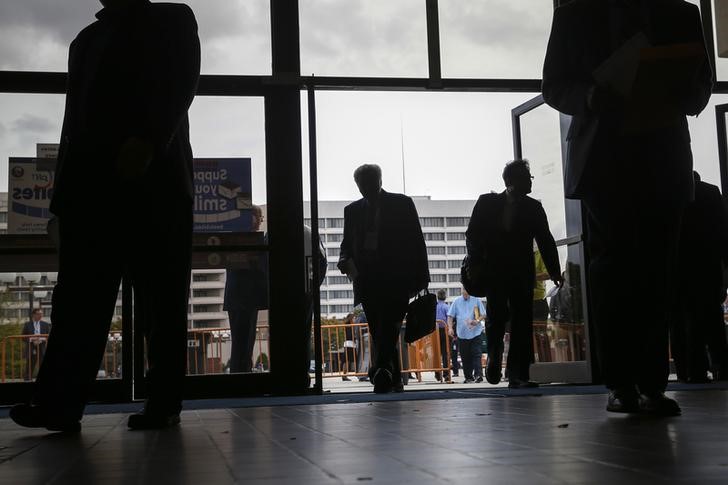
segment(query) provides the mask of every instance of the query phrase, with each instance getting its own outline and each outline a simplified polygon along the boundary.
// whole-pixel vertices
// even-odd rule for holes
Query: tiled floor
[[[671,392],[682,404],[684,416],[666,419],[607,414],[604,394],[565,394],[561,392],[530,396],[507,392],[478,397],[426,400],[362,402],[184,411],[181,428],[154,432],[129,432],[125,427],[127,413],[87,415],[80,436],[66,436],[17,428],[6,418],[0,420],[0,484],[168,484],[289,483],[293,484],[356,483],[558,484],[563,483],[605,484],[702,483],[728,483],[728,391],[715,389]]]

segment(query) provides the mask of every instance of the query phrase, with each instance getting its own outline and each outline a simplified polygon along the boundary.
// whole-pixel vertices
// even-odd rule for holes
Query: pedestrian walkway
[[[79,484],[94,483],[215,484],[248,483],[270,484],[379,483],[585,484],[728,483],[725,424],[728,420],[728,391],[719,385],[693,387],[672,385],[669,395],[680,400],[684,416],[666,419],[605,413],[605,395],[600,387],[546,387],[528,392],[504,389],[418,392],[385,395],[332,393],[322,396],[187,402],[180,428],[162,431],[131,432],[126,429],[126,418],[137,406],[91,406],[80,435],[68,436],[18,428],[6,417],[0,418],[0,484]]]

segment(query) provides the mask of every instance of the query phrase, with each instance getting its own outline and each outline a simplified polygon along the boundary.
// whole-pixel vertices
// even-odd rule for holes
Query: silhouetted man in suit
[[[38,366],[42,360],[44,355],[47,341],[45,336],[49,334],[51,327],[50,323],[43,320],[43,310],[40,308],[34,308],[31,314],[31,320],[25,323],[22,330],[22,335],[30,336],[35,335],[43,335],[43,337],[31,337],[26,340],[26,355],[28,366],[27,380],[31,379],[36,366]]]
[[[346,206],[344,213],[345,224],[338,268],[353,280],[355,305],[361,302],[366,313],[373,342],[373,367],[370,371],[374,385],[374,392],[383,393],[402,388],[399,358],[397,347],[401,324],[407,311],[409,298],[429,285],[429,273],[426,250],[417,212],[413,200],[402,194],[389,193],[381,189],[382,182],[380,166],[366,163],[355,170],[354,178],[363,198]]]
[[[569,130],[565,174],[565,196],[583,200],[588,213],[586,236],[589,253],[590,299],[602,376],[610,392],[606,410],[614,412],[646,412],[662,415],[680,414],[678,403],[664,395],[668,374],[668,309],[657,303],[673,294],[669,285],[675,281],[672,264],[675,258],[682,210],[693,197],[692,158],[686,115],[698,115],[707,104],[711,90],[711,73],[705,48],[698,7],[681,0],[618,0],[598,1],[576,0],[556,9],[543,72],[543,97],[549,105],[572,117]],[[635,298],[624,299],[615,306],[613,294],[626,284]],[[640,68],[631,65],[629,59],[638,59]],[[634,83],[623,82],[634,73]]]
[[[673,358],[679,379],[693,383],[708,382],[707,371],[711,369],[714,379],[728,379],[728,348],[722,304],[725,299],[726,290],[723,278],[723,270],[728,264],[728,215],[723,197],[717,186],[701,181],[698,173],[694,171],[695,199],[686,209],[682,223],[678,269],[678,285],[677,300],[679,310],[672,320],[670,340]]]
[[[227,269],[226,274],[223,309],[228,313],[231,336],[231,346],[230,373],[251,372],[253,364],[252,359],[256,338],[258,310],[268,308],[268,277],[267,254],[263,253],[253,253],[247,268]],[[263,216],[261,206],[254,205],[252,209],[252,232],[260,231]]]
[[[169,427],[178,423],[186,364],[187,307],[191,261],[193,176],[187,112],[196,90],[201,65],[196,20],[189,7],[179,4],[151,3],[147,0],[101,0],[105,8],[96,14],[98,20],[81,31],[70,47],[66,105],[51,210],[59,220],[59,276],[53,295],[52,331],[31,404],[16,405],[10,415],[19,425],[65,431],[78,431],[85,403],[103,355],[122,275],[129,276],[134,287],[136,318],[146,337],[147,363],[147,399],[143,412],[129,417],[129,426],[136,429]]]
[[[536,279],[533,243],[535,239],[550,278],[558,285],[562,283],[561,271],[555,242],[550,232],[546,215],[540,202],[528,196],[532,186],[532,178],[527,160],[515,160],[507,164],[502,174],[507,190],[498,194],[494,193],[481,195],[475,205],[466,234],[467,251],[471,258],[482,260],[492,278],[486,292],[488,321],[486,327],[488,354],[486,365],[486,378],[491,385],[500,383],[506,324],[510,321],[510,346],[506,365],[510,388],[537,387],[536,383],[530,381],[529,367],[533,359],[533,296]]]

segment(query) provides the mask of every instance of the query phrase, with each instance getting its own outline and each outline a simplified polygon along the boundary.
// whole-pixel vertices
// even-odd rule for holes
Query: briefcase
[[[408,343],[412,343],[434,332],[436,325],[435,321],[437,300],[435,294],[431,293],[426,289],[423,295],[417,295],[413,301],[409,303],[406,319],[405,340]]]

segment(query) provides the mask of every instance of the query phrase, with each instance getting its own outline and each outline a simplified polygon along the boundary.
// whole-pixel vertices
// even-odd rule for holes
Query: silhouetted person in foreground
[[[268,275],[267,256],[264,252],[249,254],[250,258],[246,267],[226,270],[226,278],[223,307],[228,314],[231,337],[231,346],[230,373],[251,372],[253,364],[252,359],[256,338],[258,311],[268,307]],[[261,206],[253,205],[252,210],[252,232],[260,232],[263,219]]]
[[[587,210],[586,238],[589,251],[589,292],[601,373],[609,392],[607,410],[614,412],[645,412],[661,415],[679,415],[679,404],[664,395],[668,376],[668,307],[656,303],[673,297],[672,284],[677,282],[673,269],[683,208],[693,199],[692,158],[686,115],[698,115],[707,104],[711,90],[711,73],[705,48],[698,7],[681,0],[624,0],[592,1],[576,0],[556,9],[543,72],[543,97],[550,106],[573,117],[568,135],[567,160],[565,171],[565,196],[582,200]],[[620,305],[614,305],[614,294],[628,284],[633,298],[623,299]],[[632,76],[635,82],[623,82]],[[640,65],[629,63],[636,58]]]
[[[187,112],[195,93],[199,77],[200,57],[196,20],[186,5],[153,3],[146,0],[101,0],[105,8],[96,14],[98,20],[84,29],[70,46],[66,107],[51,212],[57,216],[60,230],[58,282],[53,293],[52,328],[45,357],[38,375],[31,404],[16,405],[11,411],[11,418],[20,425],[60,431],[79,431],[84,407],[104,352],[122,275],[129,276],[134,287],[136,320],[145,333],[147,356],[147,398],[143,412],[130,416],[128,426],[137,429],[166,427],[179,423],[186,363],[187,311],[191,263],[193,176]]]
[[[503,172],[503,179],[507,188],[503,193],[481,194],[474,208],[466,234],[467,254],[474,259],[481,259],[491,278],[486,292],[488,320],[486,326],[488,353],[486,364],[486,380],[493,385],[501,381],[502,358],[504,347],[503,340],[507,322],[510,321],[510,346],[506,365],[511,388],[537,387],[536,383],[530,381],[529,367],[533,360],[533,296],[536,278],[533,244],[535,240],[548,273],[555,284],[560,285],[562,280],[556,245],[550,232],[546,215],[540,202],[528,196],[532,186],[532,178],[527,160],[515,160],[507,164]]]
[[[670,340],[673,358],[679,379],[691,383],[708,382],[707,371],[711,369],[714,379],[725,380],[728,376],[728,348],[722,304],[725,299],[726,291],[722,272],[728,261],[728,215],[723,197],[717,186],[701,181],[698,173],[694,171],[695,189],[695,201],[687,207],[683,218],[679,250],[677,303],[678,311],[672,320]]]
[[[425,244],[415,206],[411,198],[401,194],[389,193],[381,189],[382,181],[380,166],[366,163],[355,170],[354,179],[363,198],[346,206],[344,213],[345,224],[338,268],[353,280],[355,305],[361,302],[367,317],[372,340],[373,365],[369,372],[372,377],[375,392],[384,393],[402,389],[401,370],[397,345],[401,325],[407,311],[409,299],[421,290],[427,288],[429,281],[429,272]]]

